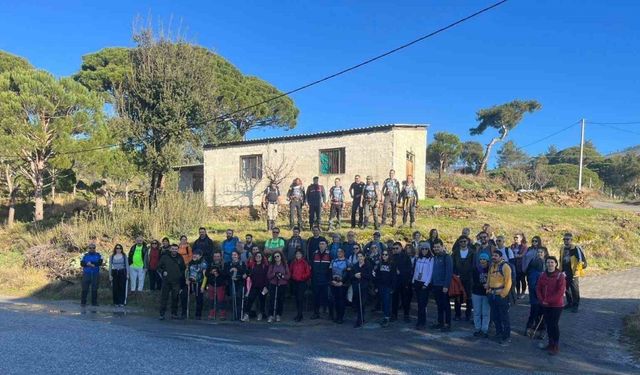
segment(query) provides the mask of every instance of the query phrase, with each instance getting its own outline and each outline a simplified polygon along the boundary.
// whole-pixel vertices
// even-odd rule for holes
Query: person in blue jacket
[[[238,237],[234,236],[234,231],[231,229],[227,229],[226,234],[226,239],[222,243],[223,260],[224,264],[232,262],[232,253],[237,250],[238,245],[239,241]]]
[[[433,329],[439,329],[445,332],[450,331],[451,323],[451,309],[449,300],[448,289],[451,283],[453,271],[453,262],[451,256],[445,252],[444,248],[441,242],[436,241],[433,245],[433,249],[435,253],[432,280],[432,289],[437,306],[438,312],[438,322],[430,327]]]
[[[92,243],[88,245],[88,252],[84,254],[80,263],[83,269],[81,300],[81,306],[85,308],[87,301],[87,296],[90,288],[91,290],[91,302],[92,306],[98,306],[97,299],[99,283],[99,274],[100,268],[103,264],[103,260],[100,254],[96,252],[96,245]]]
[[[381,256],[381,261],[374,269],[373,273],[375,284],[382,306],[384,316],[380,324],[383,327],[388,326],[391,316],[391,295],[396,287],[397,281],[398,271],[392,259],[391,259],[389,250],[383,250]]]
[[[546,248],[537,248],[537,257],[531,260],[528,264],[526,272],[528,276],[530,311],[525,332],[526,336],[532,337],[536,331],[538,337],[542,338],[545,330],[545,326],[542,320],[542,307],[537,297],[536,289],[539,277],[545,270],[545,258],[548,254]]]

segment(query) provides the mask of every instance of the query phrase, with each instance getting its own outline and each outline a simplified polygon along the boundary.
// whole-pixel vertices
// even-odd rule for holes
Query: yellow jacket
[[[579,277],[584,276],[583,261],[574,255],[570,259],[571,265],[571,269],[573,277]],[[558,261],[558,269],[563,272],[563,261],[565,253],[565,249],[563,245],[560,250]],[[581,249],[576,252],[580,254]],[[577,249],[577,246],[574,246],[573,249]]]
[[[503,260],[499,263],[492,263],[489,271],[488,280],[488,285],[490,290],[503,288],[497,292],[502,298],[506,298],[509,295],[512,285],[511,268],[509,264]]]

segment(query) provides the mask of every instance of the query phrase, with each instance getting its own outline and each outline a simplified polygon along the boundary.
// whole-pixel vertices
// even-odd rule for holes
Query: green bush
[[[551,187],[555,187],[562,191],[575,190],[577,189],[577,184],[579,173],[579,168],[577,165],[569,164],[557,164],[553,165],[549,165],[548,168],[551,175]],[[583,186],[589,187],[591,182],[591,189],[602,189],[603,183],[597,174],[597,173],[585,167],[583,169]]]

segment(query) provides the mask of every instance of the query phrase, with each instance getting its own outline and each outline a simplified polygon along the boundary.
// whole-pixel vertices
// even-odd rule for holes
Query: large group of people
[[[354,327],[361,327],[368,316],[367,311],[381,312],[380,326],[385,327],[397,320],[402,310],[404,322],[411,323],[412,301],[417,302],[416,330],[427,330],[427,304],[431,297],[437,306],[437,319],[428,329],[449,332],[453,321],[470,321],[475,327],[474,337],[489,338],[490,326],[495,328],[495,341],[504,346],[509,346],[511,330],[510,307],[528,293],[530,309],[524,335],[542,338],[547,331],[548,343],[544,348],[552,355],[558,353],[559,332],[558,323],[562,310],[578,312],[580,298],[578,282],[587,264],[583,248],[574,244],[571,233],[565,233],[559,258],[550,255],[538,235],[528,244],[523,233],[516,234],[512,244],[508,245],[503,236],[494,236],[488,223],[472,240],[466,227],[448,252],[437,230],[433,228],[426,238],[417,230],[409,240],[383,242],[379,230],[365,243],[358,242],[355,231],[349,231],[344,242],[339,233],[333,233],[328,241],[317,225],[312,228],[312,236],[302,239],[300,228],[294,226],[292,238],[285,240],[276,226],[271,229],[272,238],[258,245],[248,233],[242,242],[231,229],[226,231],[224,240],[217,244],[209,237],[205,228],[199,228],[199,236],[191,245],[183,235],[179,244],[171,244],[167,238],[147,244],[140,236],[126,254],[121,244],[115,246],[108,262],[109,276],[113,291],[113,305],[124,306],[129,296],[143,292],[147,274],[151,290],[160,290],[160,319],[164,319],[169,306],[172,320],[190,317],[239,321],[264,320],[270,323],[282,321],[286,298],[294,299],[295,322],[301,322],[308,311],[312,320],[323,318],[343,325],[348,306],[354,311]],[[103,260],[92,242],[81,261],[83,272],[81,304],[85,306],[91,289],[91,303],[96,306],[99,275]]]
[[[373,220],[373,226],[377,230],[382,226],[386,225],[389,217],[393,226],[397,225],[398,205],[402,212],[402,225],[414,226],[419,199],[418,193],[413,180],[413,176],[408,175],[402,183],[395,177],[395,170],[389,170],[389,177],[384,180],[381,185],[373,180],[372,176],[366,176],[364,183],[359,175],[355,175],[353,183],[346,190],[342,185],[341,178],[335,178],[334,183],[327,193],[323,185],[319,184],[319,177],[313,177],[312,183],[305,190],[301,178],[295,178],[291,184],[286,194],[286,199],[289,205],[289,228],[303,228],[302,211],[305,205],[308,206],[309,218],[309,229],[322,224],[323,209],[329,209],[329,231],[341,227],[342,210],[347,202],[347,193],[351,200],[351,213],[350,220],[351,228],[367,228]],[[263,192],[262,207],[266,210],[267,222],[267,230],[271,230],[277,223],[279,206],[281,198],[280,188],[272,181]],[[379,205],[383,206],[379,221]]]

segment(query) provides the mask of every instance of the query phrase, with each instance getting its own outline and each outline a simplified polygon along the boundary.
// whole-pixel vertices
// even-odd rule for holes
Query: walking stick
[[[235,271],[231,279],[232,283],[232,292],[233,304],[232,302],[233,310],[233,320],[237,320],[237,301],[236,284],[236,279],[237,271]]]
[[[242,290],[241,307],[241,322],[243,318],[244,320],[244,310],[245,292],[245,287],[243,284]]]
[[[217,279],[214,274],[214,320],[217,320]]]
[[[358,284],[359,306],[360,310],[360,316],[361,324],[364,324],[364,318],[362,302],[361,285],[360,281]]]
[[[190,280],[188,284],[187,282],[187,299],[186,316],[186,320],[188,320],[190,315],[190,295],[191,287],[191,283]]]
[[[124,305],[127,305],[128,292],[129,286],[128,288],[129,283],[129,279],[127,274],[126,278],[125,287],[125,292]]]
[[[278,285],[279,281],[276,277],[275,293],[274,300],[273,314],[272,315],[275,319],[276,314],[276,310],[278,293]]]
[[[530,338],[533,339],[535,336],[540,326],[543,321],[544,317],[544,315],[543,314],[540,318],[540,319]]]

